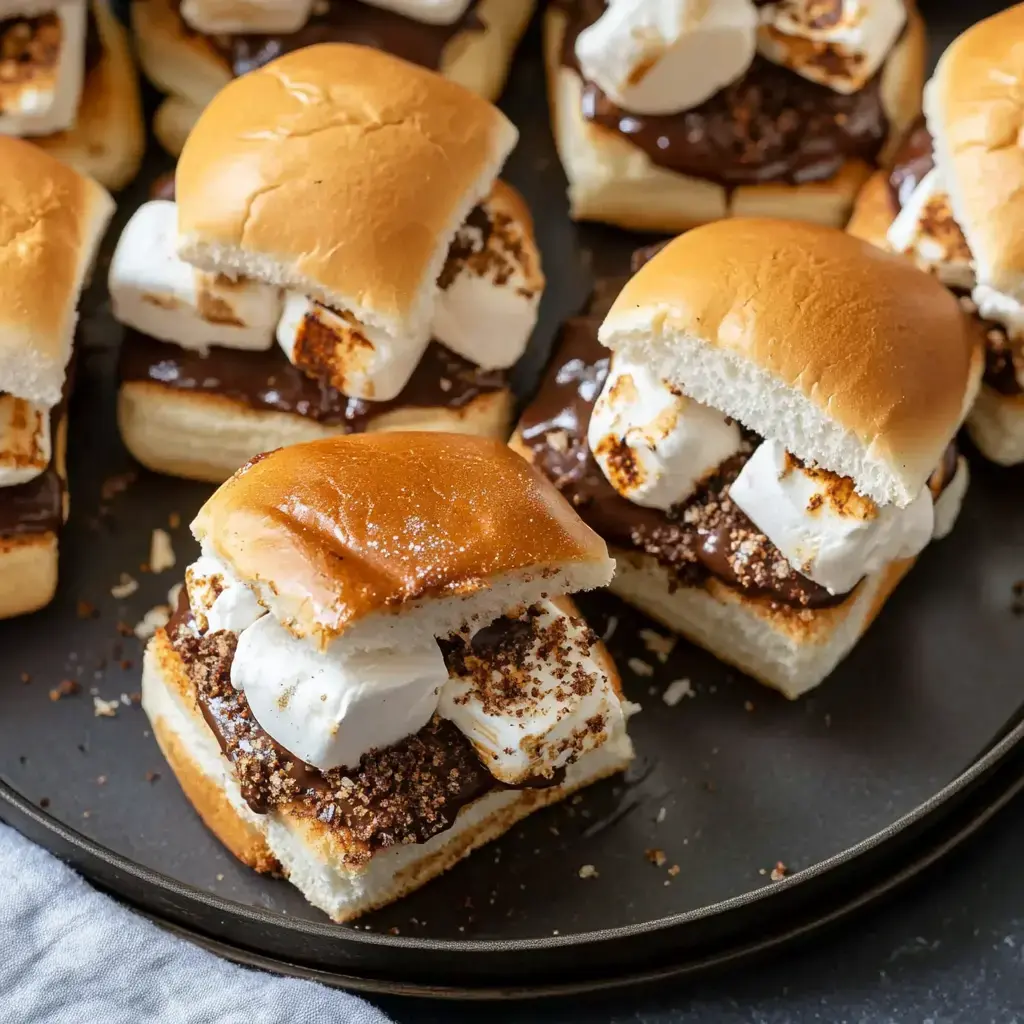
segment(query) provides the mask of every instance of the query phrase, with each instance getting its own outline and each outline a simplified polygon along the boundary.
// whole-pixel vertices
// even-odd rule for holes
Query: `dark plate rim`
[[[945,804],[996,766],[1024,741],[1024,718],[962,772],[920,805],[896,819],[887,827],[841,851],[780,880],[715,903],[665,917],[607,929],[525,939],[437,939],[362,931],[332,922],[295,919],[266,908],[253,907],[189,885],[114,852],[46,813],[0,778],[0,799],[64,842],[152,888],[193,901],[221,915],[230,915],[256,924],[318,938],[401,950],[481,954],[545,950],[619,941],[683,926],[777,897],[858,859],[941,810]]]

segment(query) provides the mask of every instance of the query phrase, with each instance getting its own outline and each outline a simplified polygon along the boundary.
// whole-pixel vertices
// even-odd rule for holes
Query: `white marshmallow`
[[[824,4],[816,0],[779,0],[762,8],[758,48],[766,58],[789,68],[805,78],[847,95],[860,90],[880,68],[906,24],[905,0],[832,0]]]
[[[469,7],[470,0],[362,0],[370,5],[395,12],[423,23],[443,25],[452,24],[460,18]]]
[[[741,429],[720,412],[673,391],[647,367],[615,355],[612,360],[609,375],[593,409],[588,432],[588,444],[604,475],[620,495],[641,506],[666,509],[690,496],[710,473],[741,448]]]
[[[432,637],[396,648],[364,652],[347,652],[337,645],[321,654],[311,642],[293,637],[269,614],[241,632],[231,667],[232,685],[244,691],[253,715],[268,734],[292,754],[322,770],[340,767],[354,768],[370,749],[387,747],[419,731],[431,718],[448,675],[439,647]]]
[[[85,72],[86,0],[69,0],[69,2],[41,4],[30,3],[11,5],[9,12],[0,12],[3,18],[39,17],[54,13],[59,24],[60,40],[57,64],[51,68],[37,67],[34,77],[27,80],[6,80],[0,75],[0,134],[29,137],[53,134],[70,128],[75,123],[82,93]],[[57,27],[41,26],[44,32],[55,31]],[[21,31],[16,25],[12,31]]]
[[[920,181],[906,204],[889,227],[887,234],[888,244],[893,251],[911,256],[920,268],[932,273],[947,287],[971,289],[975,282],[975,271],[970,250],[962,231],[954,219],[944,181],[938,168],[934,168]]]
[[[0,487],[9,487],[24,483],[34,478],[44,471],[50,463],[52,450],[51,442],[50,409],[4,392],[0,397]]]
[[[803,468],[789,456],[781,443],[767,439],[757,448],[731,486],[730,498],[778,549],[794,570],[836,594],[847,593],[864,577],[898,559],[916,556],[927,544],[933,535],[934,515],[932,495],[926,486],[904,509],[893,505],[880,506],[855,492],[851,480],[820,470]]]
[[[978,314],[981,318],[994,321],[1002,325],[1011,339],[1018,339],[1024,336],[1024,305],[1014,297],[984,285],[977,285],[972,292],[972,298],[978,309]]]
[[[200,634],[225,630],[239,634],[267,613],[266,609],[261,606],[253,592],[233,574],[226,564],[211,554],[205,553],[185,570],[185,582],[194,619]]]
[[[958,518],[969,483],[970,476],[967,459],[962,455],[958,457],[957,465],[952,478],[934,501],[934,520],[933,539],[938,540],[943,539],[951,533]]]
[[[495,667],[483,680],[453,676],[441,693],[438,713],[451,721],[470,739],[485,765],[498,780],[515,786],[536,776],[547,777],[624,730],[624,711],[603,665],[596,660],[588,640],[589,631],[582,620],[566,616],[550,602],[543,602],[536,624],[536,638],[532,649],[510,666]],[[545,641],[551,639],[553,625],[561,619],[566,632],[557,634],[557,646],[567,651],[564,657],[543,650]],[[587,679],[586,687],[575,684],[574,674],[581,679]],[[591,728],[599,717],[603,724],[599,729]],[[487,665],[486,656],[474,668]]]
[[[482,230],[466,222],[458,231],[458,249],[472,248],[472,254],[445,269],[455,271],[454,279],[439,291],[432,324],[433,336],[453,351],[487,370],[510,368],[523,354],[536,322],[541,288],[528,277],[521,256],[524,227],[516,222],[491,216],[491,229],[485,241]]]
[[[265,350],[271,347],[282,306],[281,291],[276,287],[249,280],[234,281],[198,270],[178,258],[176,251],[176,204],[163,199],[144,203],[131,217],[120,237],[109,269],[108,284],[115,319],[159,340],[200,351],[216,346],[247,350]]]
[[[251,33],[256,34],[286,34],[296,32],[307,23],[313,7],[313,0],[182,0],[180,8],[181,16],[187,24],[200,33],[209,34]]]
[[[287,292],[283,312],[277,327],[277,340],[290,362],[312,375],[332,385],[349,397],[371,400],[385,401],[395,398],[405,386],[420,361],[429,339],[396,338],[379,329],[361,324],[349,314],[340,314],[297,292]]]
[[[758,14],[751,0],[610,0],[604,15],[578,35],[574,50],[583,74],[623,109],[640,114],[671,114],[697,106],[747,71],[756,53]]]

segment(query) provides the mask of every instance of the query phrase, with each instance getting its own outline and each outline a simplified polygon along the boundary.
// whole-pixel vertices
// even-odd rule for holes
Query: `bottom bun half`
[[[119,394],[118,417],[122,440],[135,459],[154,472],[220,484],[255,454],[341,433],[343,428],[321,424],[309,418],[290,413],[256,410],[229,398],[179,390],[148,381],[122,383]],[[510,429],[514,399],[509,389],[481,395],[461,408],[393,407],[369,421],[371,431],[444,431],[505,439]]]
[[[142,685],[143,703],[162,751],[190,801],[206,825],[238,859],[258,871],[284,874],[312,904],[340,923],[401,898],[447,870],[473,850],[498,837],[533,811],[565,798],[577,790],[627,767],[633,751],[627,738],[614,750],[606,746],[585,756],[568,769],[564,784],[550,789],[506,790],[488,794],[461,809],[454,825],[423,844],[399,846],[377,852],[366,865],[346,864],[339,842],[329,840],[324,827],[287,809],[276,809],[265,815],[256,815],[243,800],[235,774],[202,717],[184,666],[163,631],[158,632],[146,650]]]
[[[712,579],[703,587],[672,587],[671,575],[651,556],[634,552],[616,551],[617,569],[610,590],[663,625],[707,649],[720,660],[740,670],[793,700],[820,684],[856,644],[914,561],[901,560],[861,582],[847,600],[834,607],[813,610],[772,607],[769,602],[749,597]]]
[[[58,537],[55,531],[0,537],[0,620],[34,612],[48,605],[55,595],[58,577]]]
[[[141,163],[145,146],[145,140],[138,81],[125,30],[112,13],[107,0],[92,0],[92,9],[96,18],[103,50],[99,63],[90,71],[85,81],[75,125],[66,131],[33,139],[34,143],[79,172],[93,177],[107,188],[115,190],[125,187],[135,176]]]

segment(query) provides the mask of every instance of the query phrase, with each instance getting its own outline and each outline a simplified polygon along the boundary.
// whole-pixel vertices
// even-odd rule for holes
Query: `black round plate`
[[[591,987],[673,971],[704,969],[804,932],[887,888],[966,834],[1016,787],[1024,629],[1013,613],[1015,583],[1024,577],[1024,475],[987,466],[972,453],[973,484],[954,536],[928,550],[856,650],[827,684],[798,703],[787,703],[681,641],[663,664],[644,642],[644,620],[605,594],[583,602],[595,628],[608,634],[630,698],[645,706],[631,726],[640,755],[633,771],[533,817],[417,894],[348,928],[330,924],[283,881],[259,877],[234,861],[201,825],[165,766],[132,695],[138,690],[140,641],[122,634],[165,596],[197,551],[186,525],[211,488],[145,474],[122,490],[120,475],[134,470],[116,435],[114,365],[121,332],[108,315],[102,263],[83,306],[79,385],[71,407],[71,520],[62,539],[60,590],[53,606],[36,615],[0,624],[7,676],[0,691],[0,814],[80,868],[100,884],[158,919],[203,937],[239,959],[300,973],[321,972],[345,983],[431,994],[541,992],[560,986]],[[594,272],[621,272],[637,239],[612,230],[574,227],[566,217],[563,180],[548,131],[536,32],[524,43],[505,105],[524,136],[507,172],[533,208],[549,280],[539,331],[515,378],[521,398],[535,388],[558,323],[584,302]],[[142,571],[154,526],[170,530],[179,564],[159,577]],[[671,681],[689,678],[695,695],[670,708],[660,696]],[[109,594],[123,571],[140,579],[139,591],[122,602]],[[120,223],[146,195],[142,184],[123,198]],[[945,43],[956,24],[928,9]],[[80,692],[55,701],[62,679],[77,681]],[[789,878],[772,882],[771,871],[781,861]]]

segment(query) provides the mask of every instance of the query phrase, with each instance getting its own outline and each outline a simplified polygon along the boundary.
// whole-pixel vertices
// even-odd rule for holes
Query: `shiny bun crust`
[[[475,203],[486,194],[518,135],[513,125],[492,104],[436,74],[374,49],[344,44],[323,44],[296,51],[229,83],[204,110],[186,143],[176,171],[181,254],[202,267],[272,280],[348,309],[369,323],[397,331],[426,325],[449,242]]]
[[[238,577],[272,592],[271,610],[296,634],[328,640],[369,616],[408,609],[413,603],[438,598],[471,598],[515,577],[538,592],[559,593],[558,574],[585,576],[579,588],[602,585],[611,576],[605,543],[582,522],[554,486],[499,440],[427,432],[351,435],[306,443],[257,457],[236,473],[204,505],[191,526],[196,538],[227,562]],[[503,606],[512,607],[524,598],[512,594]]]
[[[1024,96],[1019,85],[1024,76],[1024,4],[1018,4],[972,26],[946,49],[925,92],[925,108],[939,166],[944,169],[955,217],[963,229],[977,265],[979,280],[1024,299],[1024,152],[1020,128],[1024,119]]]
[[[765,436],[778,438],[796,455],[853,478],[862,492],[880,502],[907,503],[920,490],[961,421],[965,397],[973,384],[974,345],[955,298],[932,277],[916,269],[910,262],[835,229],[793,222],[738,218],[701,227],[671,242],[626,284],[599,331],[603,343],[646,359],[695,398],[721,409]]]
[[[79,295],[100,239],[115,207],[112,199],[101,186],[26,141],[0,135],[0,269],[0,389],[51,407],[60,400],[76,324]]]

